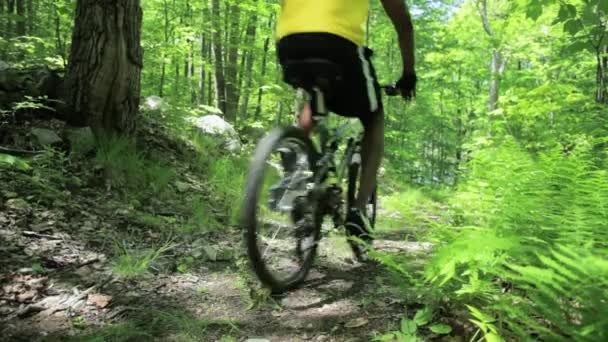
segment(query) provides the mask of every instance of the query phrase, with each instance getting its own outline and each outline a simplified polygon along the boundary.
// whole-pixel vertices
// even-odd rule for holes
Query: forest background
[[[544,340],[607,340],[608,325],[608,261],[607,256],[608,188],[608,0],[415,0],[409,2],[414,20],[419,85],[415,102],[408,104],[397,98],[386,98],[386,172],[381,180],[382,204],[400,216],[382,219],[384,227],[413,227],[409,234],[435,245],[422,267],[405,257],[378,253],[378,259],[401,278],[400,287],[416,288],[418,300],[438,311],[458,312],[463,320],[471,319],[478,336],[487,340],[537,338]],[[3,69],[26,70],[43,66],[66,78],[63,95],[68,111],[44,94],[3,105],[2,122],[8,125],[20,114],[50,107],[69,122],[88,122],[95,132],[100,150],[146,152],[145,146],[131,146],[127,137],[145,128],[161,126],[169,135],[190,140],[187,118],[219,113],[236,128],[242,139],[252,145],[268,129],[293,122],[293,90],[283,82],[275,55],[274,30],[280,3],[272,0],[161,0],[117,1],[115,5],[99,5],[97,1],[47,0],[0,0],[0,54]],[[371,1],[367,43],[375,52],[373,60],[382,84],[394,82],[400,76],[401,66],[395,34],[378,1]],[[233,188],[243,177],[246,154],[233,160],[218,152],[210,153],[203,142],[200,152],[206,156],[204,169],[212,190],[223,195],[225,212],[234,219],[239,195]],[[118,184],[131,183],[130,170],[111,171],[123,161],[104,160],[98,151],[96,161],[110,171],[103,174]],[[107,54],[86,40],[89,34],[98,35],[111,52],[123,42],[132,42],[125,53]],[[36,163],[8,152],[0,155],[0,164],[7,168]],[[167,176],[147,175],[145,183],[164,189],[176,173],[161,166]],[[93,77],[104,74],[106,64],[125,65],[119,81]],[[163,98],[163,111],[139,110],[150,95]],[[119,138],[106,138],[109,131],[117,133]],[[128,32],[121,42],[116,32]]]

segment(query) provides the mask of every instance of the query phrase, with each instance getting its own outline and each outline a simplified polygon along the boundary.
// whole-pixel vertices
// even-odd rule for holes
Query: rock
[[[33,290],[29,290],[27,291],[26,291],[17,295],[17,300],[20,302],[24,302],[29,301],[35,297],[38,293],[37,291]]]
[[[190,185],[187,183],[179,181],[176,181],[175,185],[178,191],[181,192],[186,192],[189,188],[190,190]]]
[[[191,118],[194,125],[202,134],[217,137],[221,142],[221,146],[227,150],[233,152],[237,151],[241,149],[241,143],[237,133],[233,126],[217,115],[209,115],[198,118]]]
[[[353,319],[344,324],[346,328],[356,328],[361,327],[368,324],[369,322],[369,320],[363,317],[359,318]]]
[[[95,149],[95,137],[90,127],[77,127],[73,128],[66,128],[65,133],[66,137],[70,144],[71,152],[76,154],[83,155],[87,154]]]
[[[158,96],[154,95],[155,96],[150,96],[145,99],[143,105],[143,109],[147,111],[159,111],[161,112],[166,110],[170,107],[169,106],[164,100],[164,99]]]
[[[31,208],[29,204],[24,200],[20,198],[13,198],[15,199],[10,199],[6,201],[5,206],[9,209],[11,209],[20,213],[24,213],[29,211]]]
[[[60,98],[63,87],[63,79],[61,75],[62,70],[54,70],[45,65],[41,66],[34,66],[26,68],[18,68],[9,66],[5,63],[0,63],[0,107],[11,108],[12,104],[24,100],[25,96],[29,96],[35,98],[45,96],[50,100],[56,100]],[[54,107],[59,103],[55,101],[43,101],[47,106]]]
[[[87,298],[88,303],[92,304],[99,308],[104,308],[108,306],[112,299],[112,297],[110,296],[98,294],[89,294],[88,299]]]
[[[43,146],[50,146],[62,142],[62,140],[57,133],[51,130],[42,128],[33,128],[30,133],[35,136],[39,144]]]

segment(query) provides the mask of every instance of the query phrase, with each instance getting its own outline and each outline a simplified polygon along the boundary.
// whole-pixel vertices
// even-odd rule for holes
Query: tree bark
[[[257,30],[257,16],[258,15],[254,14],[250,23],[247,29],[246,36],[246,46],[248,47],[248,51],[246,51],[246,63],[244,74],[240,77],[246,79],[244,86],[243,93],[243,99],[240,111],[240,118],[246,119],[247,115],[251,90],[253,64],[255,57],[254,50],[256,34]]]
[[[491,77],[488,105],[488,111],[491,112],[497,109],[497,105],[499,98],[499,94],[501,78],[506,66],[508,59],[503,50],[499,47],[499,43],[495,42],[496,34],[493,30],[489,22],[487,8],[487,0],[479,0],[478,5],[483,27],[486,32],[492,41],[492,45],[494,45],[492,53],[491,72],[490,79]]]
[[[240,35],[239,25],[240,13],[240,8],[238,4],[231,5],[230,16],[230,28],[228,52],[226,70],[226,112],[225,114],[227,121],[234,123],[236,121],[239,99],[237,82],[238,70],[238,55],[239,51],[238,47]]]
[[[143,66],[143,52],[141,46],[142,11],[139,0],[79,0],[77,3],[71,53],[66,78],[66,102],[73,113],[68,117],[72,123],[88,123],[98,137],[106,133],[128,134],[134,131],[139,103],[141,70]]]
[[[218,28],[221,22],[219,21],[220,15],[219,0],[211,0],[212,10],[212,16],[214,23],[214,30],[212,35],[213,39],[213,51],[215,67],[215,103],[217,108],[225,115],[227,114],[226,91],[226,83],[224,73],[222,34]]]
[[[4,18],[5,7],[4,2],[5,2],[4,0],[0,0],[0,19]],[[4,37],[3,38],[6,36],[6,32],[4,32],[4,28],[5,29],[2,25],[2,20],[0,20],[0,37]],[[4,55],[5,54],[5,50],[1,53]]]
[[[27,0],[27,30],[29,35],[32,36],[35,34],[35,22],[36,12],[34,8],[34,5],[33,0]]]
[[[16,8],[18,17],[19,17],[16,24],[16,32],[15,32],[17,37],[21,37],[26,35],[26,26],[25,5],[25,0],[16,0]]]
[[[596,79],[597,90],[596,91],[596,102],[604,104],[608,104],[608,44],[597,48],[596,57],[597,62]]]
[[[262,60],[262,66],[261,75],[262,81],[266,75],[267,63],[267,57],[269,49],[270,37],[266,37],[264,44],[264,48]],[[261,113],[261,109],[263,92],[263,88],[260,86],[258,93],[257,104],[255,114],[255,120],[258,120]],[[268,27],[271,28],[274,20],[274,15],[271,16],[268,22]]]
[[[162,58],[161,67],[161,74],[159,88],[159,96],[162,98],[164,95],[164,88],[166,76],[166,56],[163,51],[161,58]],[[164,0],[163,3],[164,9],[163,14],[164,12],[164,38],[165,46],[167,46],[169,41],[169,20],[168,5],[166,0]]]
[[[9,38],[13,37],[13,21],[12,16],[15,12],[15,0],[7,0],[7,14],[8,16],[6,22],[6,37]]]
[[[62,60],[65,68],[66,65],[66,56],[65,45],[62,39],[61,30],[61,19],[59,14],[57,10],[55,10],[55,24],[56,46],[57,52],[62,58]]]
[[[206,75],[205,68],[205,59],[206,50],[205,37],[204,33],[200,33],[200,40],[201,52],[200,59],[198,87],[199,93],[198,104],[205,104],[205,79]]]

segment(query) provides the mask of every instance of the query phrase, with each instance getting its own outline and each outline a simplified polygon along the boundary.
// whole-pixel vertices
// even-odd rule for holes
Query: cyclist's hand
[[[413,73],[404,73],[400,80],[396,83],[396,87],[400,90],[402,97],[407,101],[409,101],[416,97],[416,91],[417,77],[415,72]]]

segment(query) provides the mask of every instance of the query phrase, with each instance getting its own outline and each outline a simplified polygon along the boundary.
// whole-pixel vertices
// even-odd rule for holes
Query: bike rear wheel
[[[262,283],[274,293],[281,293],[298,286],[306,277],[315,258],[320,232],[322,217],[310,185],[314,183],[314,167],[316,160],[316,151],[310,140],[302,130],[295,128],[275,129],[259,143],[251,163],[241,215],[241,223],[245,230],[245,238],[249,259],[254,271]]]

